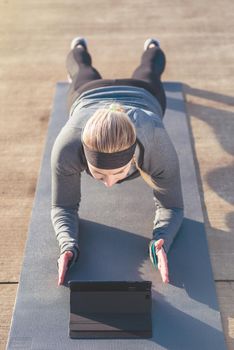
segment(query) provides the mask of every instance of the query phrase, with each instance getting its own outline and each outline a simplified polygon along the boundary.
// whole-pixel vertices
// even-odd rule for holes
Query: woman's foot
[[[158,240],[153,240],[150,242],[149,249],[150,257],[151,261],[156,268],[157,266],[159,270],[162,278],[162,281],[165,283],[169,283],[169,278],[168,265],[167,256],[163,247],[164,241],[164,239],[160,239]]]

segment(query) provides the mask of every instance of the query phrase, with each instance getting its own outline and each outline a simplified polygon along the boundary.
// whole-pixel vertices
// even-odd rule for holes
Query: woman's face
[[[128,164],[123,167],[115,169],[105,170],[107,169],[100,169],[95,167],[88,162],[87,161],[90,172],[95,179],[102,181],[105,185],[106,187],[110,187],[112,186],[120,180],[124,179],[127,175],[130,169],[132,161],[131,160]]]

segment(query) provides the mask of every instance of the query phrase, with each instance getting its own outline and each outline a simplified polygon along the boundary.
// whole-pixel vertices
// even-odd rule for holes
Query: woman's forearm
[[[163,208],[158,206],[156,209],[153,232],[153,238],[157,240],[161,238],[165,239],[164,240],[164,249],[167,254],[178,232],[183,220],[184,214],[183,208],[169,208],[171,209]]]
[[[78,259],[79,251],[78,243],[79,227],[79,219],[78,215],[77,208],[68,208],[56,206],[51,208],[51,218],[52,222],[55,232],[56,237],[58,241],[60,249],[60,255],[67,251],[72,251],[73,255],[72,264]]]

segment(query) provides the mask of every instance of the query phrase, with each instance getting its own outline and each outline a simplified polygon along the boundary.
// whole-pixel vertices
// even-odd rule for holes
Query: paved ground
[[[229,350],[234,349],[234,212],[234,189],[233,185],[234,171],[233,153],[234,115],[233,81],[234,71],[234,5],[232,0],[196,0],[133,1],[95,0],[43,0],[39,1],[23,0],[1,0],[0,5],[0,78],[0,139],[1,153],[0,185],[1,195],[0,204],[1,216],[0,259],[0,350],[5,348],[23,255],[24,247],[48,122],[55,83],[66,78],[64,63],[71,38],[81,34],[88,38],[93,61],[105,78],[129,77],[139,60],[144,40],[151,36],[158,36],[167,55],[167,69],[163,79],[180,81],[186,84],[185,88],[188,114],[193,138],[198,177],[209,246],[217,292],[225,335]]]

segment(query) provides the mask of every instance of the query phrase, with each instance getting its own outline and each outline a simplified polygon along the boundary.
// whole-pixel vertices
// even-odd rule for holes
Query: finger
[[[64,278],[63,268],[61,267],[59,271],[58,285],[59,285],[63,284]]]
[[[58,269],[59,275],[58,282],[58,286],[64,283],[64,280],[66,272],[68,268],[68,262],[72,259],[73,255],[73,252],[69,251],[67,251],[61,255],[58,261]]]
[[[68,260],[69,259],[63,258],[59,261],[59,274],[58,285],[59,285],[63,284],[65,275],[67,270],[67,266]]]
[[[159,261],[158,265],[161,276],[164,283],[168,283],[169,281],[168,265],[167,261],[167,257],[164,251],[160,251],[160,253],[158,255],[158,261]]]
[[[62,285],[64,282],[65,272],[66,274],[66,269],[63,268],[60,273],[59,276],[58,285]]]
[[[162,280],[164,283],[169,283],[169,279],[168,270],[167,272],[164,268],[160,268],[160,272]]]
[[[163,258],[162,265],[162,274],[163,274],[162,278],[164,283],[168,283],[169,281],[169,276],[168,265],[166,255],[164,260]]]

